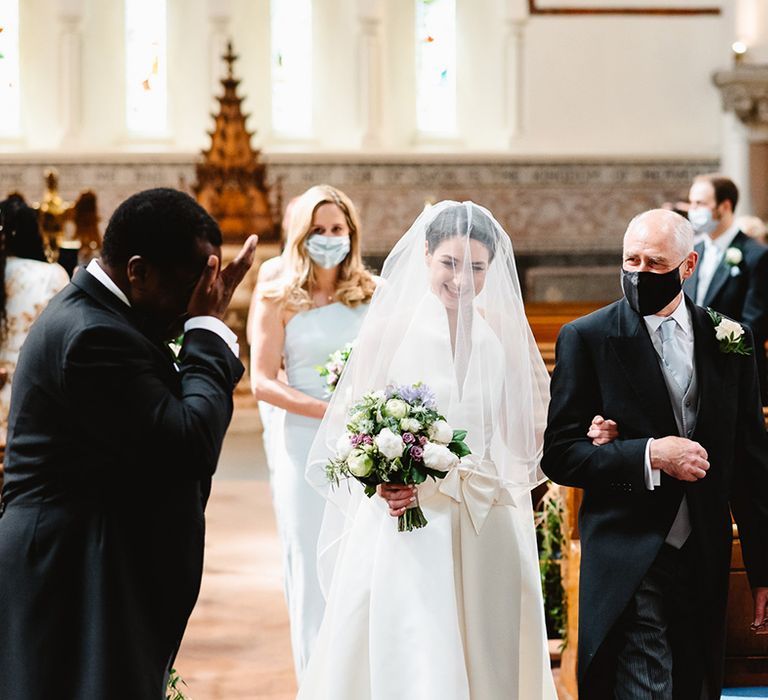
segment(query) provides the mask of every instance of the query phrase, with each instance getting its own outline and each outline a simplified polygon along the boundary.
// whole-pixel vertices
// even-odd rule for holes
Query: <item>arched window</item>
[[[312,93],[313,89],[312,68],[312,0],[271,0],[271,68],[272,90],[272,130],[276,135],[289,138],[306,138],[312,135]]]
[[[18,135],[20,131],[19,41],[19,0],[1,0],[0,5],[0,136],[10,137]]]
[[[456,17],[455,0],[416,0],[416,87],[417,129],[422,135],[453,136],[456,132]]]
[[[166,0],[125,0],[126,76],[126,124],[128,132],[134,135],[161,136],[167,132],[167,75]]]

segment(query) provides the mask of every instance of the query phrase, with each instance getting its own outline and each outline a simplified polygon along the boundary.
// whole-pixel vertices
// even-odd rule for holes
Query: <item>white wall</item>
[[[380,60],[381,125],[378,150],[391,154],[435,150],[462,153],[500,153],[512,156],[595,157],[718,157],[723,133],[719,95],[709,76],[730,63],[729,47],[734,35],[734,19],[727,0],[723,16],[663,17],[577,16],[527,16],[527,3],[517,0],[458,0],[458,138],[438,143],[421,141],[415,132],[413,0],[315,0],[314,36],[315,40],[314,139],[301,143],[280,142],[270,130],[269,0],[169,0],[170,138],[151,143],[131,139],[124,130],[123,0],[22,0],[22,33],[23,133],[20,140],[0,142],[0,150],[14,152],[95,152],[166,151],[189,154],[205,146],[211,121],[211,52],[215,26],[227,28],[242,59],[236,64],[250,127],[258,132],[255,143],[269,152],[360,152],[363,132],[358,58],[362,39],[361,13],[375,17],[375,42]],[[63,10],[70,12],[81,10],[80,132],[74,142],[62,141],[59,53]],[[513,27],[520,26],[521,66],[514,61]],[[221,2],[230,19],[215,25],[209,13],[221,11]],[[522,130],[513,133],[515,109],[522,115]],[[519,91],[508,92],[519,69],[522,81]]]

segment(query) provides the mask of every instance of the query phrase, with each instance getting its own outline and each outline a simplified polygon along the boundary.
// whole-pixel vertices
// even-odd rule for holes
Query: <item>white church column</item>
[[[61,125],[60,146],[71,147],[79,143],[82,117],[82,23],[83,0],[59,0],[59,57],[58,74],[59,96],[59,121]]]
[[[221,59],[227,52],[227,43],[230,39],[231,5],[231,0],[208,0],[209,35],[208,39],[209,67],[208,80],[212,109],[216,109],[218,104],[215,97],[221,92],[221,85],[220,80],[223,76],[226,69],[225,62]]]
[[[361,146],[368,148],[376,148],[381,146],[382,138],[382,40],[381,36],[382,12],[381,0],[358,0],[358,57],[359,71],[358,75],[359,115],[361,131]]]
[[[739,212],[747,214],[754,214],[768,220],[768,4],[763,0],[737,0],[733,10],[733,41],[741,44],[739,55],[734,54],[735,62],[731,69],[719,71],[713,76],[714,83],[721,90],[723,109],[722,171],[734,179],[740,187],[741,197]]]
[[[506,0],[505,73],[505,83],[504,88],[506,125],[510,143],[513,143],[523,135],[525,127],[524,116],[525,30],[528,19],[526,9],[522,0]]]

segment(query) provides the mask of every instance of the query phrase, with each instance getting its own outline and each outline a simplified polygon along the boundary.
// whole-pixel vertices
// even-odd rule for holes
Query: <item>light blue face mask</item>
[[[699,207],[689,209],[688,216],[690,222],[696,234],[710,234],[716,230],[718,223],[713,217],[712,210],[707,207]]]
[[[315,264],[324,269],[330,269],[340,264],[347,256],[350,250],[350,240],[349,236],[333,236],[313,235],[305,242],[305,250]]]

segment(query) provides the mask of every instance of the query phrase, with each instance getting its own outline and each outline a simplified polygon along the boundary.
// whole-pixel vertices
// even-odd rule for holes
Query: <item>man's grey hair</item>
[[[659,228],[675,240],[675,248],[681,260],[689,255],[694,250],[694,230],[689,220],[673,211],[664,209],[653,209],[638,214],[630,221],[624,234],[625,238],[629,232],[636,228],[649,227]]]

